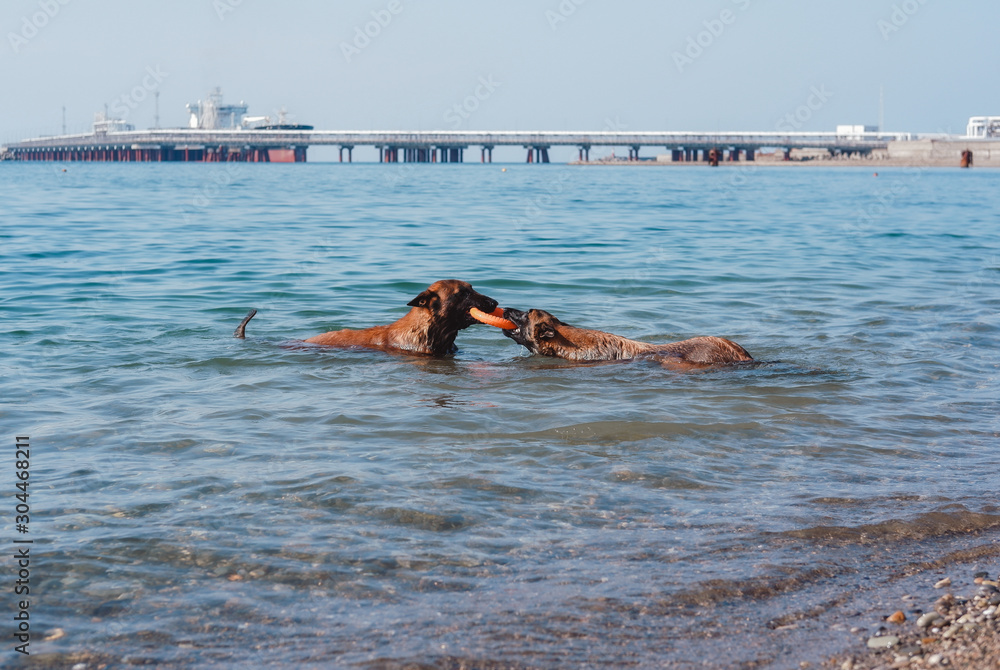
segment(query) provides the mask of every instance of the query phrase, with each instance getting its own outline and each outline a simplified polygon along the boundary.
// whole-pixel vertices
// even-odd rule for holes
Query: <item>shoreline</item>
[[[1000,540],[996,531],[975,534],[977,543],[969,545],[964,533],[925,543],[919,542],[896,548],[887,565],[878,560],[861,562],[843,574],[844,584],[834,575],[822,576],[800,593],[776,593],[783,614],[763,619],[761,609],[769,609],[769,598],[754,598],[750,582],[745,595],[733,594],[749,618],[724,624],[713,621],[710,603],[692,604],[691,609],[665,615],[663,633],[670,630],[669,617],[695,614],[703,620],[703,634],[695,638],[682,637],[701,649],[699,667],[714,669],[759,668],[814,670],[885,670],[901,668],[1000,668],[1000,626],[996,603],[1000,600]],[[476,650],[454,650],[451,655],[391,653],[358,667],[398,670],[417,667],[531,670],[559,667],[548,662],[532,663],[520,650],[506,657]],[[62,668],[83,664],[90,669],[127,663],[126,657],[88,644],[57,651],[44,643],[67,636],[59,627],[42,631],[43,647],[31,658],[33,668]],[[693,667],[692,648],[679,649],[666,645],[659,667]],[[190,667],[190,662],[179,659],[164,667]],[[651,667],[640,662],[626,667]]]
[[[880,168],[953,168],[963,170],[990,169],[1000,168],[1000,164],[974,165],[965,169],[956,162],[946,161],[927,161],[902,159],[838,160],[784,160],[720,161],[717,167],[703,161],[679,162],[644,159],[642,160],[618,160],[572,161],[566,164],[576,166],[629,166],[729,168],[744,169],[783,167],[805,168],[810,167],[838,167],[872,169],[876,171]]]

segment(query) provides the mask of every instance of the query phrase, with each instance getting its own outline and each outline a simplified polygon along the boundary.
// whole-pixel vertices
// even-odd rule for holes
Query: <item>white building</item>
[[[970,118],[967,127],[966,137],[984,139],[1000,138],[1000,116],[975,116]]]
[[[206,100],[187,104],[186,108],[190,114],[189,127],[195,129],[237,129],[241,127],[242,121],[248,110],[248,105],[242,101],[238,104],[228,105],[222,104],[222,93],[220,88],[215,88]]]
[[[122,119],[116,119],[108,117],[105,112],[95,114],[93,128],[94,134],[101,135],[109,133],[135,131],[135,126],[126,122]]]
[[[838,125],[836,128],[836,135],[841,138],[856,139],[862,139],[861,136],[867,133],[879,133],[879,126],[865,125]]]

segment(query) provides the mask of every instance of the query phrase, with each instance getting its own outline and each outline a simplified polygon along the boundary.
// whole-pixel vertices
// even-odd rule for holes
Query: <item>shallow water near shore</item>
[[[996,172],[922,169],[732,169],[651,169],[500,165],[69,165],[0,164],[0,317],[0,411],[6,435],[31,437],[32,651],[58,662],[86,655],[124,663],[209,667],[251,663],[354,667],[730,667],[739,663],[792,668],[852,643],[844,631],[826,633],[821,613],[878,608],[877,590],[920,562],[995,563],[1000,511],[996,496],[1000,427],[1000,202]],[[679,374],[646,362],[585,365],[531,356],[491,327],[475,325],[459,334],[457,355],[444,359],[282,345],[323,331],[391,322],[432,280],[463,278],[504,306],[546,309],[568,323],[655,342],[718,334],[742,344],[762,364]],[[260,310],[242,341],[230,336],[249,307]]]

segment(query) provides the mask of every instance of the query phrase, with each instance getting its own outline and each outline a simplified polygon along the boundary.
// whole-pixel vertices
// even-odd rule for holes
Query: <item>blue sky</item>
[[[118,0],[4,0],[0,9],[0,142],[61,131],[64,104],[69,131],[83,132],[106,103],[128,112],[128,121],[143,129],[153,124],[153,91],[159,91],[161,126],[185,125],[184,106],[220,85],[228,101],[246,100],[252,114],[272,114],[284,106],[296,121],[327,129],[773,130],[783,121],[803,130],[833,130],[837,124],[878,124],[880,86],[884,91],[884,129],[915,132],[963,132],[969,115],[1000,115],[1000,91],[995,70],[1000,60],[1000,4],[993,0],[785,0],[648,1],[644,0],[536,0],[474,1],[354,0],[348,1],[180,0],[145,2]]]

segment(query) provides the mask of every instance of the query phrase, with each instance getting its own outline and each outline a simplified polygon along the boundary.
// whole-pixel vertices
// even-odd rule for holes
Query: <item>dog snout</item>
[[[491,313],[498,307],[499,303],[495,300],[486,296],[480,295],[484,305],[481,309],[487,313]]]
[[[497,308],[499,303],[495,300],[474,290],[471,290],[465,294],[461,309],[466,310],[469,308],[474,307],[488,313],[492,313]]]
[[[513,308],[505,308],[503,312],[503,317],[513,322],[519,328],[525,325],[527,320],[527,313]]]

